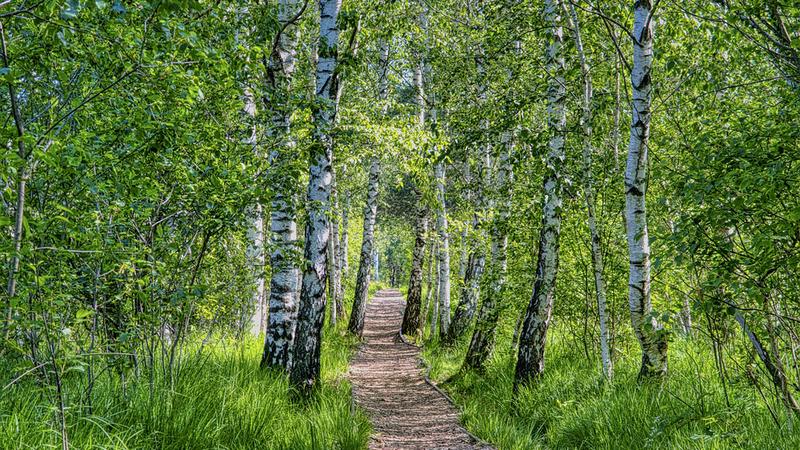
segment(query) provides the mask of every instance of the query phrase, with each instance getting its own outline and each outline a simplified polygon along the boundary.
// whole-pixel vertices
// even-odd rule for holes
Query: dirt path
[[[385,290],[377,293],[367,306],[364,333],[364,342],[351,364],[349,377],[352,383],[355,400],[367,413],[371,419],[375,432],[370,443],[370,449],[478,449],[487,448],[478,443],[459,425],[459,414],[455,407],[441,394],[425,381],[419,359],[419,349],[399,341],[399,334],[405,302],[400,293],[392,290]]]

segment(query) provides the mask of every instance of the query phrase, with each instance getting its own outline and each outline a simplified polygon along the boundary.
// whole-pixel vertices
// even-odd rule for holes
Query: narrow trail
[[[370,301],[367,307],[363,337],[365,341],[352,361],[349,373],[355,400],[369,415],[375,431],[370,443],[370,449],[478,449],[489,448],[475,441],[459,423],[459,414],[456,408],[439,392],[425,381],[419,358],[419,349],[400,341],[399,334],[405,302],[401,294],[393,290],[385,290],[377,293]]]

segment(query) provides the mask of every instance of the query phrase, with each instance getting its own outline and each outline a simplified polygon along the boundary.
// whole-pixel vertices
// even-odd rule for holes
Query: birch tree
[[[474,317],[478,306],[481,279],[484,271],[486,256],[484,243],[486,238],[482,221],[485,210],[485,197],[484,190],[491,165],[489,161],[490,157],[490,147],[486,144],[481,144],[477,152],[477,166],[478,170],[477,187],[474,193],[469,188],[467,192],[467,203],[471,205],[474,210],[470,227],[466,227],[463,234],[462,251],[466,252],[467,246],[471,248],[466,259],[463,254],[461,259],[465,261],[462,276],[463,283],[461,287],[460,297],[454,313],[452,323],[447,335],[447,341],[453,342],[466,332]],[[479,83],[478,104],[486,106],[486,75],[483,61],[485,56],[483,49],[479,48],[476,58]],[[481,129],[485,132],[489,127],[488,119],[483,118],[481,122]],[[472,242],[468,241],[468,228],[471,228],[474,235]],[[469,157],[465,164],[469,173]],[[467,175],[467,182],[470,183],[471,176]]]
[[[489,146],[483,146],[479,150],[478,163],[479,170],[478,187],[474,196],[473,206],[475,210],[473,214],[471,227],[475,236],[471,245],[471,249],[467,258],[460,298],[453,316],[453,320],[447,335],[447,341],[453,342],[466,332],[474,317],[478,306],[478,298],[480,294],[480,285],[485,265],[486,256],[484,248],[485,235],[483,226],[481,222],[484,211],[485,196],[484,191],[485,179],[488,175],[490,166],[489,161]]]
[[[422,193],[417,189],[415,193],[418,203],[415,220],[415,239],[406,305],[401,330],[403,334],[415,336],[420,332],[421,323],[422,295],[423,280],[422,273],[425,256],[425,250],[428,227],[427,209],[423,204]],[[420,58],[414,73],[414,85],[416,93],[417,116],[419,129],[424,131],[426,114],[426,110],[423,79],[424,59]],[[426,307],[422,314],[423,320],[428,308]],[[429,286],[430,284],[430,268],[429,270]]]
[[[420,330],[420,318],[422,303],[423,262],[425,254],[425,238],[428,228],[427,211],[424,206],[419,205],[415,222],[415,242],[412,257],[412,262],[405,310],[401,328],[401,332],[406,335],[417,336]]]
[[[439,335],[443,338],[447,336],[450,322],[450,265],[449,236],[446,203],[445,180],[445,168],[444,161],[439,161],[435,166],[435,174],[438,204],[437,205],[437,230],[439,234],[439,238],[438,261],[439,259],[438,294]]]
[[[362,243],[353,304],[350,320],[348,326],[349,331],[359,336],[362,335],[372,267],[373,257],[376,252],[374,236],[374,231],[377,214],[377,203],[380,173],[380,156],[373,156],[368,177],[367,196],[365,205]],[[389,44],[384,40],[380,44],[380,55],[378,81],[378,100],[384,103],[382,115],[386,113],[386,101],[388,97]],[[375,269],[377,278],[377,266]]]
[[[584,49],[579,19],[574,4],[570,3],[568,12],[569,24],[572,30],[576,49],[579,59],[583,84],[581,127],[583,135],[582,167],[583,177],[583,190],[587,211],[587,218],[590,235],[591,247],[591,255],[599,320],[601,356],[603,374],[607,379],[611,379],[613,375],[613,365],[610,354],[609,343],[608,319],[606,309],[606,290],[604,277],[603,250],[595,212],[595,193],[593,177],[593,148],[592,144],[593,116],[592,106],[593,98],[593,89],[590,68]]]
[[[263,208],[260,201],[256,201],[255,205],[248,209],[247,213],[248,219],[246,258],[252,274],[254,285],[252,304],[255,308],[252,320],[251,332],[258,335],[265,332],[267,313],[265,305],[266,299],[264,273],[265,265],[264,242],[265,237]],[[249,90],[245,89],[244,99],[245,103],[244,114],[246,121],[252,124],[249,128],[250,134],[245,140],[245,144],[250,145],[258,156],[257,133],[255,124],[256,112],[255,98]]]
[[[298,261],[296,210],[297,196],[295,185],[298,181],[291,168],[296,150],[290,132],[289,90],[296,64],[296,48],[299,30],[295,23],[307,6],[299,0],[280,0],[278,7],[278,18],[281,28],[273,43],[267,70],[267,107],[272,114],[269,134],[276,144],[269,156],[271,166],[269,180],[274,192],[270,211],[270,231],[272,252],[270,256],[271,275],[270,286],[269,313],[261,366],[286,370],[290,367],[297,312],[298,278]]]
[[[498,163],[498,167],[494,181],[494,196],[497,210],[492,219],[490,231],[490,257],[487,269],[488,289],[481,291],[482,300],[464,363],[465,368],[482,370],[493,352],[501,303],[505,294],[507,282],[507,266],[508,224],[511,206],[510,189],[513,178],[511,159],[514,149],[513,139],[506,132],[505,143],[506,147],[501,154]]]
[[[631,72],[632,102],[632,117],[629,148],[625,174],[625,220],[630,261],[629,272],[629,303],[632,327],[642,349],[642,361],[640,377],[663,376],[667,371],[667,343],[666,334],[652,313],[650,290],[650,251],[646,209],[647,174],[648,168],[648,145],[650,132],[651,110],[651,71],[653,59],[653,25],[651,0],[638,0],[634,3],[633,58]]]
[[[335,170],[332,174],[331,194],[332,202],[332,213],[330,219],[330,236],[327,257],[329,276],[329,295],[331,323],[335,326],[340,313],[339,311],[343,308],[342,300],[339,295],[341,292],[341,282],[340,259],[338,258],[339,246],[339,228],[338,219],[336,213],[338,209],[338,197],[336,187]]]
[[[340,244],[337,249],[338,257],[340,261],[341,273],[341,279],[346,279],[349,272],[349,220],[350,198],[350,192],[345,190],[344,197],[344,201],[342,206],[341,219],[341,231]],[[346,167],[341,171],[342,175],[346,174]],[[339,288],[343,289],[341,282]]]
[[[9,78],[7,86],[10,103],[10,109],[16,131],[17,149],[17,155],[24,165],[19,172],[19,179],[17,183],[17,195],[14,213],[14,222],[12,234],[13,247],[9,263],[7,281],[7,298],[6,313],[3,336],[8,337],[13,315],[13,309],[12,302],[17,292],[17,278],[20,266],[20,255],[24,230],[23,225],[25,214],[26,190],[32,172],[28,154],[26,150],[24,137],[26,137],[25,124],[20,111],[17,95],[13,84]],[[0,23],[0,33],[3,68],[9,71],[9,61],[5,30]]]
[[[368,292],[373,261],[374,245],[374,230],[377,212],[378,185],[380,174],[380,162],[378,157],[373,157],[369,171],[366,202],[364,210],[364,220],[361,249],[353,304],[347,330],[360,337],[363,331],[365,312],[368,299]]]
[[[550,136],[543,187],[544,195],[540,235],[538,247],[537,266],[533,294],[526,311],[519,337],[519,347],[515,375],[515,389],[543,373],[545,360],[544,356],[546,337],[550,321],[555,292],[559,258],[559,242],[561,223],[563,183],[562,174],[565,157],[566,112],[565,103],[565,66],[563,54],[563,36],[560,0],[546,0],[545,5],[545,18],[548,24],[548,42],[545,65],[549,75],[547,94],[547,125]]]
[[[321,339],[325,314],[327,271],[327,253],[330,235],[329,217],[332,175],[333,143],[331,132],[335,119],[338,89],[337,56],[337,47],[339,35],[338,18],[341,7],[341,0],[319,0],[319,30],[318,59],[316,67],[316,103],[313,110],[314,129],[313,134],[314,143],[310,150],[309,180],[307,194],[307,210],[308,218],[305,233],[305,243],[304,258],[306,266],[303,272],[300,301],[297,320],[296,341],[293,347],[293,360],[290,370],[290,382],[307,394],[315,385],[320,374]]]

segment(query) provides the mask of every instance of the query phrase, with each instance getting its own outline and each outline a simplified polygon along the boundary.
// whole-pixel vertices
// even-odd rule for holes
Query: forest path
[[[355,401],[366,411],[372,422],[375,433],[371,438],[370,449],[477,449],[490,448],[476,442],[459,423],[459,412],[446,397],[425,381],[419,359],[420,349],[401,341],[399,335],[405,302],[401,294],[395,290],[384,290],[379,292],[368,302],[363,336],[364,342],[351,363],[349,377],[352,383]]]

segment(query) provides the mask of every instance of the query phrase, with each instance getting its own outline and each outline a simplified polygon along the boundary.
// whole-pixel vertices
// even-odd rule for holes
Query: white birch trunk
[[[484,226],[481,222],[486,210],[484,190],[488,183],[490,166],[489,157],[490,147],[483,146],[479,149],[478,162],[478,187],[474,195],[469,195],[474,211],[471,225],[474,235],[473,240],[469,243],[471,249],[467,258],[463,278],[463,283],[461,287],[461,293],[447,337],[448,342],[453,342],[465,333],[471,324],[477,309],[480,292],[480,285],[484,270],[486,258],[485,249],[486,234],[484,230]],[[461,249],[466,249],[468,244],[464,242]],[[484,123],[484,129],[488,128],[488,123]]]
[[[422,315],[422,326],[428,318],[432,310],[432,301],[434,297],[433,293],[438,289],[438,284],[435,276],[438,272],[436,255],[438,243],[427,236],[429,250],[427,258],[427,264],[428,268],[426,278],[427,288]],[[435,224],[431,224],[430,231],[434,231],[435,227]]]
[[[330,231],[331,235],[329,243],[328,260],[330,275],[329,297],[331,314],[331,323],[335,326],[343,308],[341,272],[341,261],[339,257],[340,250],[338,217],[336,213],[339,207],[338,196],[336,188],[335,170],[332,174],[332,185],[331,189],[332,207],[332,213],[330,217]]]
[[[449,241],[448,223],[446,207],[445,184],[445,170],[444,161],[439,161],[435,167],[435,175],[437,186],[438,207],[437,212],[437,228],[439,235],[440,242],[439,251],[439,280],[438,295],[439,333],[441,337],[445,337],[448,331],[450,322],[450,264]]]
[[[437,329],[438,319],[438,296],[440,280],[439,277],[439,260],[438,256],[441,243],[438,238],[438,231],[434,240],[434,242],[431,246],[432,249],[430,257],[432,273],[428,273],[433,277],[429,286],[430,288],[428,292],[427,305],[427,312],[426,316],[430,316],[430,332],[429,336],[433,338]]]
[[[269,311],[264,350],[261,366],[286,369],[290,367],[297,312],[296,300],[298,289],[297,277],[299,272],[297,253],[296,195],[295,188],[297,181],[289,168],[295,153],[294,144],[289,134],[291,110],[287,110],[291,80],[295,70],[296,44],[299,30],[291,21],[301,12],[302,2],[298,0],[279,0],[279,22],[286,27],[276,41],[275,50],[270,57],[268,72],[269,95],[267,107],[271,108],[272,122],[269,134],[275,140],[276,148],[270,153],[270,181],[275,191],[272,201],[270,217],[270,232],[273,251],[270,256],[271,270]]]
[[[345,197],[344,204],[342,208],[341,219],[341,232],[340,245],[338,249],[341,268],[341,278],[346,279],[349,272],[349,220],[350,198],[349,192],[345,192]],[[344,289],[343,288],[340,283],[340,289]],[[340,293],[340,297],[344,294],[343,293]]]
[[[423,280],[422,272],[424,264],[426,240],[428,229],[428,218],[427,209],[423,204],[423,197],[417,189],[415,193],[418,202],[415,227],[415,241],[412,258],[412,264],[409,281],[406,305],[400,333],[413,336],[419,336],[428,308],[422,302],[422,290]],[[424,130],[425,122],[425,112],[426,108],[424,96],[423,73],[424,61],[421,57],[415,68],[414,79],[414,85],[416,93],[416,102],[418,110],[418,123],[420,130]],[[430,284],[430,267],[429,269],[429,286]]]
[[[370,168],[367,191],[367,199],[364,211],[363,237],[353,303],[348,330],[360,337],[363,331],[365,314],[374,253],[374,229],[377,212],[377,201],[380,166],[377,156],[372,162]]]
[[[459,269],[459,273],[458,275],[460,280],[464,280],[466,278],[468,262],[468,246],[467,244],[469,232],[469,226],[466,222],[461,232],[460,247]],[[466,202],[469,204],[469,194]]]
[[[7,300],[5,321],[3,327],[4,338],[8,338],[13,318],[13,310],[12,301],[16,295],[17,277],[20,265],[20,254],[22,246],[27,183],[31,176],[31,161],[28,160],[29,156],[26,151],[24,140],[25,134],[24,121],[21,115],[13,82],[8,81],[8,91],[10,102],[10,108],[14,121],[17,137],[18,156],[23,162],[22,168],[18,171],[19,177],[17,185],[17,198],[15,207],[12,240],[12,252],[9,262],[7,285]],[[9,68],[9,61],[4,28],[0,22],[0,33],[3,68]]]
[[[423,263],[425,255],[425,237],[428,228],[427,213],[425,207],[420,204],[417,211],[415,227],[415,241],[412,258],[412,264],[409,281],[406,305],[401,328],[401,332],[406,335],[414,336],[418,336],[420,329],[420,314],[422,306],[422,277]]]
[[[595,196],[592,169],[593,163],[593,149],[591,141],[592,137],[593,119],[592,109],[593,91],[590,69],[583,46],[579,19],[574,5],[570,3],[569,8],[570,26],[573,31],[576,49],[579,57],[583,82],[583,100],[581,121],[583,136],[583,187],[588,219],[588,225],[590,233],[592,260],[599,319],[602,372],[605,377],[610,380],[613,376],[613,365],[610,353],[606,306],[606,291],[604,277],[603,252],[595,215]]]
[[[330,198],[332,178],[333,142],[331,133],[337,108],[338,78],[336,71],[339,30],[337,22],[342,0],[319,0],[320,26],[319,55],[316,68],[316,107],[313,111],[314,129],[313,135],[314,143],[310,150],[309,180],[307,194],[307,209],[308,217],[305,234],[304,268],[298,313],[295,344],[293,348],[293,359],[290,371],[290,382],[306,394],[317,384],[320,374],[321,340],[325,314],[327,271],[326,263],[330,232],[328,216],[330,211]]]
[[[506,148],[500,156],[497,173],[494,180],[495,191],[494,196],[497,200],[497,209],[491,223],[491,246],[489,263],[487,268],[488,284],[488,289],[482,291],[482,302],[479,309],[474,330],[465,359],[464,366],[468,368],[482,370],[493,352],[501,303],[506,289],[507,279],[507,236],[511,205],[511,197],[510,187],[513,177],[511,162],[511,156],[513,152],[513,142],[507,137]]]
[[[650,251],[646,212],[646,201],[648,158],[648,145],[651,115],[651,69],[653,57],[653,21],[651,15],[651,0],[636,0],[634,4],[633,57],[631,80],[633,100],[630,139],[625,176],[625,214],[630,261],[629,284],[629,303],[632,327],[642,349],[642,364],[639,376],[664,376],[667,371],[667,340],[661,326],[652,315],[652,308],[650,296]]]
[[[265,289],[264,270],[265,265],[264,244],[264,224],[263,207],[259,199],[254,205],[248,208],[246,214],[248,222],[247,236],[247,246],[245,250],[245,256],[253,281],[253,295],[251,301],[254,309],[250,321],[250,333],[257,336],[265,332],[266,325]],[[249,135],[244,139],[243,143],[250,146],[257,157],[261,156],[258,151],[257,140],[257,131],[255,123],[256,113],[256,101],[251,91],[245,87],[243,97],[244,103],[243,118],[248,127]]]
[[[358,336],[362,336],[371,272],[371,267],[374,258],[375,279],[378,280],[377,254],[374,243],[374,230],[377,214],[377,202],[380,172],[380,159],[376,156],[372,161],[369,173],[367,191],[367,198],[364,213],[363,238],[356,284],[355,293],[350,320],[348,326],[349,331]],[[389,50],[388,43],[384,41],[380,43],[381,51],[378,82],[379,100],[384,103],[388,96],[388,78]],[[382,110],[385,115],[386,107]]]
[[[249,221],[247,233],[247,237],[248,245],[246,249],[246,259],[250,268],[253,277],[254,287],[253,295],[251,303],[255,308],[251,318],[251,333],[257,336],[264,332],[266,324],[264,319],[266,318],[265,303],[265,282],[263,274],[265,261],[264,250],[263,209],[260,204],[257,204],[247,212]]]
[[[563,36],[560,0],[545,0],[545,14],[549,27],[549,39],[546,57],[546,67],[549,74],[547,98],[547,115],[550,138],[544,180],[544,198],[536,274],[533,294],[527,309],[519,337],[519,348],[514,387],[526,383],[540,375],[544,371],[546,335],[549,327],[554,298],[559,260],[558,256],[562,206],[562,173],[565,157],[566,112],[565,103],[565,64],[562,52],[563,44]]]

